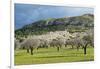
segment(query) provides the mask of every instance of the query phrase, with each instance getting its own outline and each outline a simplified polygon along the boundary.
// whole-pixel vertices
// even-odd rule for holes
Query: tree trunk
[[[77,51],[79,51],[79,46],[77,46]]]
[[[86,55],[87,54],[86,45],[84,48],[84,55]]]
[[[72,48],[70,49],[73,49],[74,48],[72,44]]]
[[[32,56],[33,54],[33,47],[30,47],[31,53]]]
[[[59,47],[57,47],[57,51],[59,51]]]
[[[65,47],[67,47],[67,44],[65,44]]]
[[[79,49],[80,45],[77,46],[77,51],[79,51]]]
[[[27,53],[29,53],[29,49],[27,49]]]
[[[40,47],[35,48],[38,50],[39,48]]]
[[[48,49],[48,46],[46,44],[45,48]]]

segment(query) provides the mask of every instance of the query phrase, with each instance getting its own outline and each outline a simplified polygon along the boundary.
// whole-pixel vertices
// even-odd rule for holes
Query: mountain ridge
[[[93,21],[94,23],[94,15],[92,14],[82,14],[84,15],[70,17],[56,18],[51,18],[43,20],[40,20],[30,24],[26,25],[23,27],[19,29],[15,30],[15,34],[18,35],[21,33],[23,35],[30,35],[37,34],[41,34],[52,31],[61,30],[70,29],[71,27],[75,28],[73,27],[84,27],[89,28],[94,26]]]

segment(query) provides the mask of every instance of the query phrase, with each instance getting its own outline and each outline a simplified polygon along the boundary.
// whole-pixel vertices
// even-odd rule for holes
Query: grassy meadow
[[[83,53],[83,49],[79,49],[79,51],[77,51],[77,49],[63,48],[61,48],[59,52],[55,49],[57,48],[51,48],[45,49],[47,48],[41,48],[37,50],[34,50],[34,54],[32,55],[31,55],[28,53],[26,53],[26,50],[16,50],[15,53],[15,60],[14,58],[15,65],[23,65],[38,64],[42,64],[55,63],[59,63],[72,62],[76,62],[89,61],[93,61],[94,59],[94,48],[90,47],[91,48],[87,48],[87,53],[85,56]]]

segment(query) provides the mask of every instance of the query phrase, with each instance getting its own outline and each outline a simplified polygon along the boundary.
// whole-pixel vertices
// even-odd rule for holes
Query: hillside
[[[51,31],[61,31],[66,29],[70,31],[68,32],[72,32],[74,30],[81,31],[79,30],[84,31],[86,29],[88,29],[93,28],[94,24],[94,15],[92,14],[83,14],[85,15],[71,17],[57,18],[50,18],[45,20],[41,20],[30,24],[26,25],[20,29],[15,30],[15,34],[16,38],[18,36],[24,37],[22,36],[32,35],[36,34],[36,35],[40,34],[44,34]]]

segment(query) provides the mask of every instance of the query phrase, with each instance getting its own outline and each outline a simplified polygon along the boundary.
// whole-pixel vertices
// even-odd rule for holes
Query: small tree
[[[83,48],[84,50],[84,54],[87,54],[87,48],[88,44],[92,43],[91,42],[92,39],[93,41],[92,36],[88,35],[87,35],[83,37],[84,44]]]

